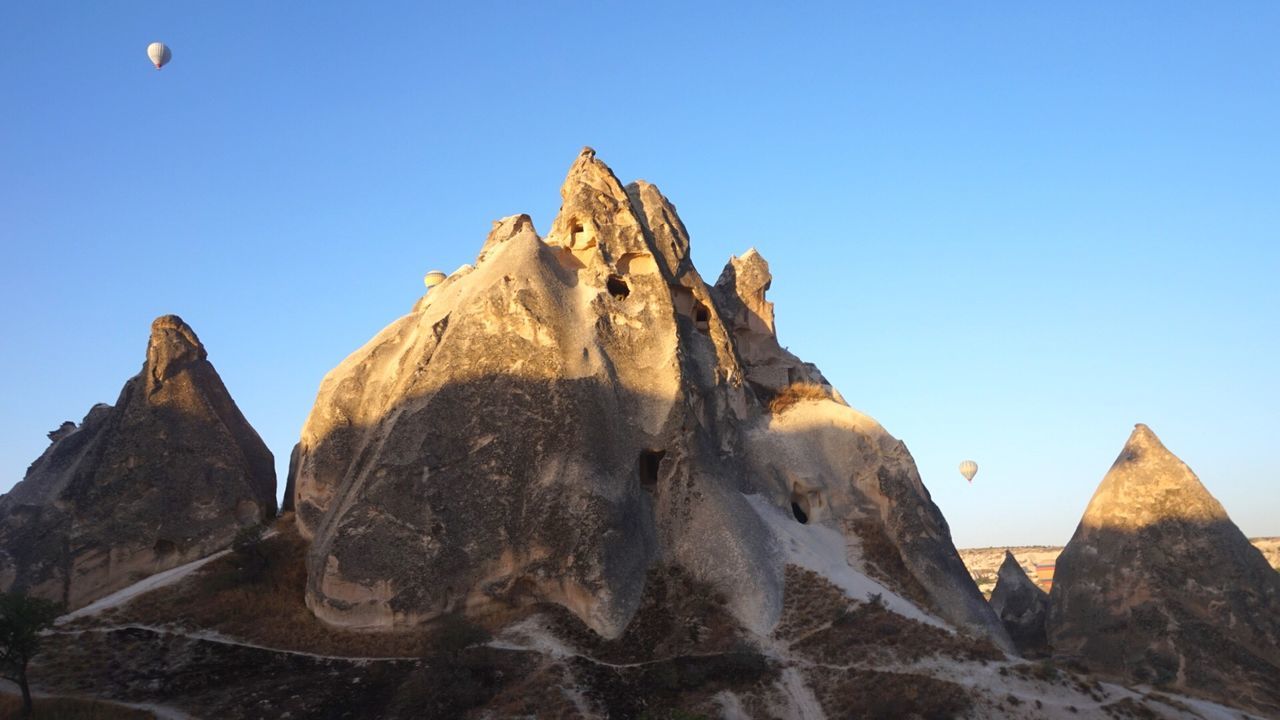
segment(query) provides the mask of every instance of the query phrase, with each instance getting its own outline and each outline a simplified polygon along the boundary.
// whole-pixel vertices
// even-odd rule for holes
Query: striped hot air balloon
[[[164,43],[156,41],[150,44],[147,49],[147,54],[150,60],[155,66],[157,70],[170,61],[171,57],[171,53],[168,47]]]
[[[978,470],[978,466],[977,463],[971,460],[966,460],[959,464],[959,472],[971,483]]]
[[[440,284],[447,278],[446,274],[438,270],[433,270],[426,273],[423,280],[424,284],[428,291]]]

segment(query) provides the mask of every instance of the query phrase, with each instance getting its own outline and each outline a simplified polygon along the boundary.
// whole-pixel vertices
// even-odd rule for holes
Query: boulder
[[[0,589],[26,591],[77,608],[149,575],[202,557],[228,546],[241,527],[264,522],[276,513],[273,456],[236,406],[191,328],[177,316],[167,315],[153,322],[143,370],[125,383],[115,406],[96,404],[77,427],[64,425],[50,436],[52,444],[31,466],[22,481],[0,499]]]

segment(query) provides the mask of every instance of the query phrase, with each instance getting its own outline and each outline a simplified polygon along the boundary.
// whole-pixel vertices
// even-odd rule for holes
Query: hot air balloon
[[[446,274],[438,270],[432,270],[425,275],[423,280],[425,287],[429,290],[442,283],[447,278]]]
[[[158,70],[170,61],[171,57],[171,52],[165,44],[157,41],[150,44],[147,49],[148,57]]]
[[[978,470],[978,466],[977,463],[971,460],[964,460],[959,466],[959,472],[971,483]]]

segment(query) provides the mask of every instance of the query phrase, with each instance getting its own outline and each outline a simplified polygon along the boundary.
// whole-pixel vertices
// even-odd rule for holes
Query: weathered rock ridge
[[[96,404],[78,426],[67,422],[49,435],[53,443],[31,466],[22,481],[0,499],[0,589],[24,591],[59,601],[74,609],[150,575],[209,554],[227,546],[241,526],[262,522],[276,514],[273,456],[237,408],[192,329],[173,314],[153,322],[142,372],[127,381],[115,406]]]
[[[1094,670],[1136,681],[1195,690],[1239,704],[1273,712],[1280,711],[1280,576],[1252,546],[1193,472],[1161,443],[1148,427],[1139,423],[1095,493],[1071,541],[1059,556],[1051,598],[1049,639],[1055,654],[1077,658]]]
[[[998,572],[998,579],[990,600],[991,606],[1002,622],[1020,653],[1026,656],[1037,656],[1046,652],[1046,625],[1049,603],[1049,596],[1031,581],[1012,553],[1006,551],[1005,558]]]
[[[765,633],[780,617],[785,572],[784,548],[769,522],[781,516],[838,531],[843,560],[948,621],[1011,648],[1001,626],[969,577],[905,446],[870,418],[848,407],[817,370],[778,346],[767,290],[771,280],[767,264],[754,250],[730,261],[714,287],[704,282],[689,257],[689,236],[673,205],[649,182],[624,185],[586,149],[567,172],[561,210],[544,239],[526,214],[496,221],[474,265],[461,268],[327,375],[302,433],[293,476],[297,525],[309,540],[307,602],[317,616],[333,624],[357,627],[406,627],[461,608],[474,613],[531,602],[559,603],[604,637],[618,637],[638,608],[648,570],[658,565],[681,568],[722,594],[731,613],[746,626]]]

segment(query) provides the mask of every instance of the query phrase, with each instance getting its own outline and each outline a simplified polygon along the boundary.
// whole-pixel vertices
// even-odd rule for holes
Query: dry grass
[[[828,717],[837,718],[864,718],[870,720],[900,720],[906,718],[920,718],[926,720],[946,720],[967,716],[972,708],[972,699],[967,690],[960,685],[919,674],[887,672],[867,670],[821,670],[814,673],[818,686],[816,694]]]
[[[619,638],[605,641],[568,610],[558,605],[544,604],[536,608],[556,635],[590,657],[610,663],[644,662],[683,655],[702,655],[716,653],[732,653],[740,651],[739,642],[746,634],[727,610],[727,598],[677,566],[660,565],[648,571],[640,607]]]
[[[772,634],[777,638],[790,642],[827,627],[834,618],[850,606],[850,601],[843,591],[813,571],[788,564],[785,569],[785,586],[782,615]]]
[[[821,384],[806,382],[797,382],[789,385],[777,393],[769,403],[769,412],[776,415],[805,400],[826,400],[832,397],[828,389]]]
[[[1109,716],[1123,720],[1158,720],[1162,716],[1141,702],[1128,697],[1102,706],[1101,709]]]
[[[33,698],[33,720],[154,720],[155,716],[149,712],[111,703],[83,699],[50,697],[46,698]],[[0,718],[20,718],[22,705],[21,698],[16,695],[0,694]]]
[[[305,559],[306,543],[297,533],[291,521],[277,523],[278,535],[258,542],[256,557],[247,558],[234,552],[210,563],[182,582],[146,593],[126,605],[83,623],[84,625],[138,623],[154,625],[172,625],[189,630],[211,630],[268,647],[350,657],[420,657],[433,651],[432,630],[393,632],[352,632],[331,627],[318,620],[304,604],[306,576]],[[265,569],[259,572],[255,566],[265,560]]]
[[[565,608],[546,604],[535,606],[541,622],[552,633],[592,659],[618,665],[613,667],[577,657],[566,662],[570,686],[575,686],[608,717],[634,718],[645,714],[653,718],[686,718],[717,708],[712,698],[723,689],[742,696],[769,686],[777,676],[777,669],[745,638],[747,634],[726,610],[727,599],[677,566],[658,566],[649,570],[640,608],[619,639],[602,639]]]
[[[867,564],[867,570],[871,576],[892,588],[921,607],[936,613],[937,609],[927,591],[905,564],[900,549],[888,536],[882,523],[878,519],[862,518],[853,522],[853,529],[861,541],[863,557]]]
[[[810,571],[788,566],[782,618],[775,633],[781,638],[789,640],[794,651],[815,662],[850,664],[869,660],[913,662],[933,654],[969,661],[1003,660],[1003,654],[988,641],[945,630],[909,619],[874,603],[864,603],[850,600],[826,579]]]

